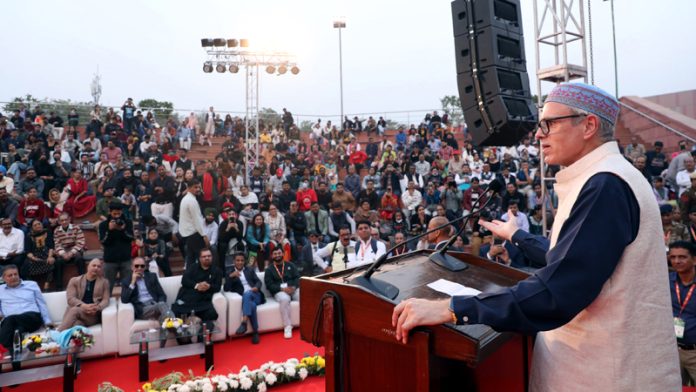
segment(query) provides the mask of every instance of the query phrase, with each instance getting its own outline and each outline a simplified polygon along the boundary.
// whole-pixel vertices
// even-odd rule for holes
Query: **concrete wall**
[[[684,137],[622,106],[616,129],[616,137],[623,146],[631,142],[631,136],[637,136],[639,140],[647,149],[651,149],[654,142],[658,140],[663,141],[665,152],[672,152],[678,150],[678,142]],[[680,113],[646,99],[633,96],[620,98],[621,102],[664,123],[690,137],[696,140],[696,119],[688,117]]]
[[[691,118],[696,119],[696,90],[685,91],[648,97],[644,98],[648,100]]]

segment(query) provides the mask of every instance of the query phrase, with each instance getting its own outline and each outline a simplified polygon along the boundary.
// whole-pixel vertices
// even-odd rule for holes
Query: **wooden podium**
[[[418,328],[411,332],[408,344],[397,343],[391,321],[394,305],[404,299],[414,297],[433,299],[448,298],[445,294],[430,289],[427,284],[442,278],[484,291],[510,286],[527,277],[526,273],[464,253],[448,253],[469,264],[469,268],[459,272],[451,272],[427,260],[431,251],[418,251],[389,259],[373,277],[396,285],[400,290],[398,297],[392,301],[351,283],[352,279],[364,272],[367,266],[309,278],[302,278],[300,282],[300,331],[303,339],[325,348],[326,362],[326,391],[496,391],[525,391],[528,383],[529,338],[517,334],[499,333],[484,325],[457,326],[450,324]]]

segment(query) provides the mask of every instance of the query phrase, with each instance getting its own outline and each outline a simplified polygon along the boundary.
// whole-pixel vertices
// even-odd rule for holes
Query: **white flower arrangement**
[[[235,392],[243,391],[258,392],[266,392],[269,387],[297,381],[305,380],[309,375],[323,375],[325,371],[325,359],[318,355],[305,357],[300,360],[291,358],[282,363],[266,362],[259,369],[251,370],[246,365],[241,368],[238,374],[230,373],[226,375],[212,375],[208,374],[196,378],[190,370],[188,377],[180,373],[175,372],[150,382],[143,384],[140,391],[147,392]]]

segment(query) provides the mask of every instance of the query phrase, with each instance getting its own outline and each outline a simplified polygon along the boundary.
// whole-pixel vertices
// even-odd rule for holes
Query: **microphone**
[[[397,248],[410,242],[421,238],[429,234],[440,230],[462,220],[467,220],[473,215],[479,214],[484,207],[490,202],[491,197],[481,209],[473,211],[481,199],[480,197],[472,207],[472,211],[468,214],[462,216],[418,235],[407,239],[395,245],[389,249],[373,263],[367,271],[361,275],[353,279],[351,283],[365,288],[374,293],[376,293],[390,299],[394,299],[398,296],[399,290],[396,286],[378,279],[372,279],[371,277],[378,268],[386,262],[387,256]],[[502,185],[499,181],[494,179],[483,192],[484,194],[491,190],[497,193],[502,189]],[[466,264],[448,255],[444,255],[459,264],[459,269],[451,269],[454,271],[462,270],[468,267]],[[432,253],[431,259],[437,253]],[[450,242],[454,242],[451,237]],[[456,265],[454,262],[450,264]]]
[[[469,268],[467,264],[452,256],[446,253],[456,240],[457,237],[461,235],[470,217],[481,212],[493,199],[493,197],[503,189],[503,183],[496,179],[493,179],[484,191],[482,196],[489,192],[492,192],[485,204],[479,208],[474,214],[474,212],[483,197],[478,198],[472,207],[472,212],[466,215],[466,219],[458,230],[439,251],[431,254],[429,259],[436,264],[451,271],[460,271]]]

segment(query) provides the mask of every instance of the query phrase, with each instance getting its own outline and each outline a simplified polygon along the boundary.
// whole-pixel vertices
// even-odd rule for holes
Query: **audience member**
[[[261,290],[262,283],[256,274],[253,268],[246,266],[246,257],[242,252],[234,255],[234,265],[229,271],[225,271],[226,275],[224,291],[230,292],[234,292],[242,296],[242,317],[240,326],[235,332],[236,335],[244,335],[247,331],[247,324],[250,324],[252,331],[252,343],[257,345],[260,341],[258,331],[258,319],[256,311],[257,306],[266,302],[265,296]]]
[[[68,284],[66,294],[68,306],[58,329],[60,331],[70,328],[76,325],[89,326],[100,323],[101,319],[101,312],[109,305],[110,295],[110,290],[109,283],[103,276],[104,261],[97,259],[92,259],[87,265],[87,271],[84,275],[77,276],[71,279]]]
[[[299,279],[300,275],[296,266],[292,263],[283,261],[283,252],[280,247],[276,247],[272,254],[272,268],[268,268],[264,276],[266,287],[275,299],[279,303],[281,316],[284,327],[284,337],[288,339],[292,338],[291,301],[294,300],[299,301]]]
[[[157,275],[149,271],[146,261],[141,257],[137,257],[132,260],[130,276],[123,279],[121,283],[121,302],[125,304],[131,303],[134,308],[135,319],[152,319],[157,320],[169,310],[169,306],[166,303],[166,295],[161,286]]]

